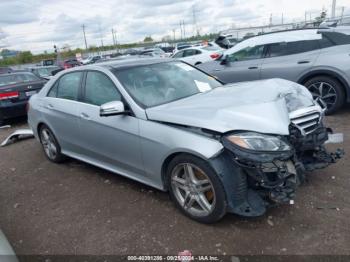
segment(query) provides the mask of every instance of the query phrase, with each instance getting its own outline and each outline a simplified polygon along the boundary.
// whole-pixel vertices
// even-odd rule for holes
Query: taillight
[[[17,91],[13,91],[15,92],[10,92],[0,93],[0,100],[4,100],[8,99],[17,98],[19,97],[19,92]]]
[[[216,59],[220,57],[220,54],[216,53],[213,53],[209,56],[213,59]]]

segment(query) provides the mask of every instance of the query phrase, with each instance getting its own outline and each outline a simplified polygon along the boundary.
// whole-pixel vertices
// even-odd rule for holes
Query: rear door
[[[262,64],[261,73],[261,79],[276,78],[276,77],[285,79],[293,81],[297,81],[301,75],[309,70],[313,65],[317,59],[320,53],[320,49],[319,40],[302,40],[304,41],[288,42],[284,42],[271,44],[267,46],[266,51],[265,57]]]
[[[80,149],[79,144],[77,143],[80,133],[78,122],[77,108],[79,104],[83,72],[81,71],[67,73],[60,77],[49,91],[47,97],[43,100],[42,109],[45,119],[45,120],[59,141],[63,151],[76,152]]]
[[[260,44],[259,46],[249,47],[244,48],[238,51],[227,56],[225,65],[219,62],[215,63],[215,67],[211,73],[225,83],[231,83],[235,82],[256,80],[260,79],[261,66],[263,58],[264,46]]]

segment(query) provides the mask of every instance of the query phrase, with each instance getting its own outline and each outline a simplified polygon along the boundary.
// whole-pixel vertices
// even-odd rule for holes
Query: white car
[[[176,58],[181,60],[189,64],[194,65],[199,65],[199,64],[207,62],[212,61],[218,58],[222,55],[222,50],[217,48],[218,47],[210,46],[202,46],[198,47],[192,47],[181,50],[175,53],[172,57],[172,58]]]

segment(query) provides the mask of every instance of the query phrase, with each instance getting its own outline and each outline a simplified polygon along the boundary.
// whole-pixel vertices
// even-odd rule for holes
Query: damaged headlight
[[[274,152],[283,151],[287,151],[291,150],[290,144],[288,144],[279,137],[251,132],[244,132],[242,133],[234,134],[226,136],[224,139],[237,146],[241,148],[250,150],[259,151],[269,151]]]

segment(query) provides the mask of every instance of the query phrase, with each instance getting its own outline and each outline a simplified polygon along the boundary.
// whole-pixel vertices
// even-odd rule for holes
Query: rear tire
[[[50,128],[45,125],[42,125],[39,130],[39,133],[40,141],[43,147],[44,152],[47,158],[51,161],[55,163],[60,163],[66,160],[66,156],[64,156],[61,152],[61,148],[58,142]]]
[[[317,76],[312,78],[305,82],[304,86],[309,89],[315,99],[319,97],[327,104],[327,108],[326,113],[328,115],[332,114],[339,110],[345,103],[345,93],[342,84],[336,79],[326,76]]]
[[[225,215],[227,206],[225,190],[218,176],[209,163],[204,160],[194,156],[186,154],[182,154],[175,157],[169,164],[167,168],[166,175],[170,196],[178,209],[187,216],[201,223],[213,223],[221,219]]]

